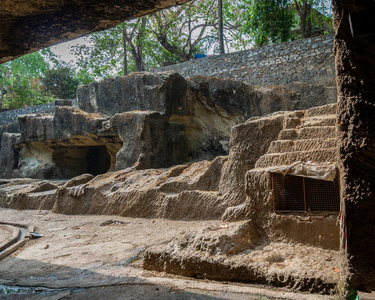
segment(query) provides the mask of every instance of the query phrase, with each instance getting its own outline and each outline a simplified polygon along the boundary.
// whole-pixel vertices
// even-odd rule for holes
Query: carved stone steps
[[[335,138],[336,136],[336,127],[334,126],[308,126],[310,127],[305,127],[298,129],[285,129],[279,132],[278,140],[286,140],[303,139],[307,139],[330,138]]]
[[[309,117],[302,119],[299,125],[299,127],[303,128],[304,127],[323,126],[336,126],[336,115],[326,115],[324,116],[317,116]]]
[[[337,148],[332,148],[330,149],[317,150],[309,151],[300,151],[281,153],[266,154],[260,157],[255,166],[255,168],[264,168],[274,166],[285,165],[289,165],[294,163],[298,161],[311,161],[320,163],[321,162],[333,162],[337,161]]]
[[[314,139],[292,140],[278,140],[271,142],[270,146],[268,150],[267,154],[278,153],[301,151],[321,150],[324,149],[335,148],[338,141],[334,138],[324,139],[326,138],[320,138],[318,139]]]
[[[330,115],[334,115],[336,114],[337,104],[335,103],[331,104],[325,105],[324,106],[314,107],[307,110],[305,114],[305,118],[315,116]]]

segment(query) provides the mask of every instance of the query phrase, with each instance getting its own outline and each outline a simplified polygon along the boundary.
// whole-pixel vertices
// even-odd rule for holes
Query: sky
[[[74,55],[70,54],[70,46],[80,44],[87,44],[87,41],[85,41],[84,37],[81,37],[70,41],[59,44],[55,46],[51,47],[51,50],[57,55],[61,57],[61,59],[68,63],[72,61],[76,63],[76,59]]]

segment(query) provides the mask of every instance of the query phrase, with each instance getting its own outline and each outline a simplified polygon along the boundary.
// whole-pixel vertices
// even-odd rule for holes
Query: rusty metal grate
[[[271,173],[272,179],[273,196],[274,204],[274,210],[278,212],[339,212],[340,208],[339,183],[337,178],[333,181],[328,181],[290,175],[285,175],[277,173]]]

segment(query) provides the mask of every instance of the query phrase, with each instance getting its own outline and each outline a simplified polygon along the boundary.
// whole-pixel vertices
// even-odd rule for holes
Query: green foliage
[[[43,56],[38,51],[24,56],[4,64],[0,65],[0,108],[20,108],[26,106],[36,105],[50,102],[54,99],[49,95],[45,95],[42,91],[42,86],[40,78],[47,70],[49,68],[49,64],[45,61]]]
[[[268,43],[275,43],[288,41],[292,37],[291,30],[294,24],[298,23],[297,27],[300,28],[298,35],[304,38],[312,35],[312,27],[318,27],[327,30],[332,22],[332,14],[330,0],[244,0],[243,5],[247,6],[247,11],[244,17],[244,25],[240,31],[249,35],[256,46],[261,46]],[[294,18],[294,12],[298,16],[298,20]]]
[[[142,25],[141,18],[123,23],[112,29],[91,34],[86,37],[86,44],[79,45],[71,47],[71,53],[77,57],[77,61],[76,65],[77,71],[77,78],[84,84],[91,80],[124,75],[124,57],[126,57],[127,63],[127,73],[135,72],[139,70],[136,61],[142,54],[142,62],[144,69],[148,70],[159,65],[166,53],[152,36],[147,26]],[[127,41],[124,37],[124,29],[126,35]]]
[[[324,23],[329,25],[327,26],[332,28],[332,13],[331,4],[329,0],[291,0],[291,5],[297,13],[299,18],[299,26],[300,28],[298,34],[303,38],[309,37],[313,34],[312,27],[325,27]]]
[[[89,74],[95,78],[104,78],[118,75],[122,62],[121,58],[123,54],[121,50],[121,32],[117,27],[109,30],[98,32],[88,35],[85,39],[86,43],[84,44],[73,46],[71,49],[71,53],[77,57],[77,61],[76,65],[80,78],[84,78],[85,82]]]
[[[30,82],[29,79],[18,75],[13,85],[9,87],[7,93],[4,98],[4,107],[7,108],[22,108],[22,107],[38,105],[48,103],[54,100],[52,96],[44,95],[42,92],[40,83],[39,79],[35,79]]]
[[[57,98],[64,99],[70,99],[75,98],[77,88],[79,83],[78,79],[74,78],[74,71],[67,67],[56,69],[51,70],[47,70],[41,80],[44,86],[44,90],[48,93]]]
[[[249,39],[249,35],[244,33],[242,29],[244,25],[244,20],[246,19],[248,11],[248,5],[242,0],[228,1],[230,0],[224,0],[223,3],[224,36],[225,44],[232,49],[239,50],[245,49],[251,45],[251,39]],[[216,51],[213,52],[218,53],[216,45],[214,41],[213,45]],[[214,31],[214,36],[216,36],[216,31]]]
[[[261,46],[269,42],[275,43],[288,41],[291,37],[291,28],[294,22],[293,14],[289,9],[289,0],[264,0],[260,1],[256,0],[246,0],[249,6],[249,10],[243,26],[243,32],[250,34],[254,39],[255,46]]]

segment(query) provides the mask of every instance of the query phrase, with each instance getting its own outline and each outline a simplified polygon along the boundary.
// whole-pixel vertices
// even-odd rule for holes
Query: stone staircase
[[[255,168],[266,168],[283,165],[289,165],[297,161],[311,161],[319,163],[324,162],[337,162],[336,118],[336,104],[330,104],[325,106],[315,107],[295,114],[295,116],[286,119],[284,123],[284,129],[279,133],[278,140],[272,142],[266,154],[260,157],[256,163]]]

